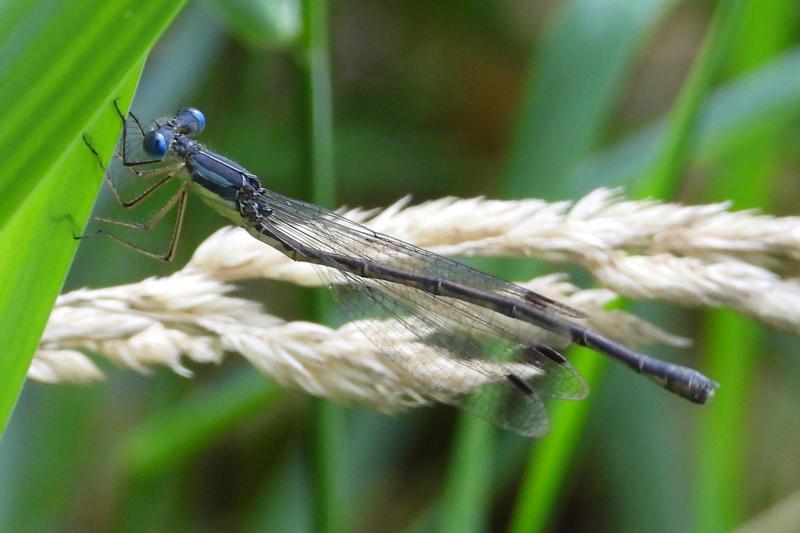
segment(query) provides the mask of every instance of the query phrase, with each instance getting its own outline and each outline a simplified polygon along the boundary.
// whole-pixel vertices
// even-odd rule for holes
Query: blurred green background
[[[553,0],[330,1],[312,0],[206,0],[153,12],[151,25],[166,27],[147,59],[132,109],[151,118],[190,104],[204,110],[209,124],[202,141],[263,177],[266,186],[288,195],[331,202],[334,188],[337,205],[377,207],[410,193],[416,201],[445,196],[574,199],[601,185],[625,185],[628,194],[697,203],[732,199],[736,208],[759,208],[774,214],[797,214],[800,131],[800,6],[794,1]],[[743,525],[751,531],[778,531],[778,522],[746,523],[800,491],[800,362],[794,337],[769,331],[727,311],[686,311],[662,304],[636,304],[631,308],[664,328],[697,340],[687,352],[650,350],[656,355],[688,361],[722,383],[713,404],[701,408],[678,400],[632,374],[584,352],[571,354],[593,385],[589,400],[551,404],[552,433],[536,442],[499,432],[443,406],[391,418],[356,407],[331,407],[297,392],[277,389],[233,354],[221,367],[192,367],[197,376],[189,381],[160,368],[145,376],[104,365],[108,379],[91,387],[26,384],[0,447],[0,531],[537,531],[728,531]],[[174,264],[161,264],[102,239],[83,240],[63,290],[119,284],[174,271],[222,221],[192,197],[178,256]],[[13,78],[28,75],[18,57],[40,45],[58,61],[59,48],[48,44],[47,21],[57,13],[12,2],[0,9],[0,78],[9,104]],[[272,283],[252,282],[241,291],[287,320],[321,315],[309,293]],[[69,30],[77,36],[106,24],[123,38],[141,14],[135,2],[119,2],[120,11],[97,12]],[[515,281],[569,266],[488,259],[480,265]],[[112,75],[100,66],[70,66],[62,77],[77,88],[61,95],[65,106],[83,81]],[[79,102],[93,116],[109,112],[113,90]],[[100,46],[80,53],[112,56],[115,41],[98,33]],[[115,83],[141,59],[133,51],[114,75]],[[593,283],[586,273],[570,270],[585,287]],[[150,49],[144,37],[126,49]],[[325,110],[332,105],[333,129],[328,131]],[[67,142],[77,145],[81,122]],[[324,87],[330,71],[330,100]]]

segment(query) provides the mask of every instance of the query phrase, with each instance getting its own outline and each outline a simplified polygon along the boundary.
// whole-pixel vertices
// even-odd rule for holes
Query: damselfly
[[[193,138],[205,128],[205,116],[195,108],[183,109],[173,117],[156,122],[147,131],[132,113],[127,120],[114,102],[123,124],[120,159],[122,164],[139,177],[154,181],[133,199],[123,200],[110,177],[108,181],[123,207],[132,207],[172,180],[179,180],[177,191],[148,224],[122,224],[149,228],[174,207],[178,218],[170,245],[165,254],[145,253],[168,261],[173,256],[189,190],[196,193],[212,208],[246,230],[254,237],[296,260],[314,264],[347,316],[358,320],[366,310],[379,311],[390,320],[358,322],[376,347],[412,378],[428,383],[428,394],[441,401],[456,405],[501,427],[529,436],[541,435],[548,429],[548,418],[541,397],[580,399],[588,393],[584,380],[558,350],[573,342],[605,354],[671,391],[695,403],[707,403],[718,385],[696,370],[654,359],[606,338],[584,324],[580,312],[541,295],[407,243],[379,233],[321,207],[281,195],[265,188],[259,178],[237,163],[211,151]],[[409,338],[409,332],[416,342],[396,342],[397,337]],[[86,142],[102,166],[98,153]]]

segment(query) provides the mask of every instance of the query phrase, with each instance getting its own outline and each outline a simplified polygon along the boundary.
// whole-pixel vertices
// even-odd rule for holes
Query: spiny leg
[[[164,218],[164,217],[180,199],[181,194],[185,192],[185,186],[182,186],[173,196],[168,199],[150,219],[145,222],[133,222],[105,217],[93,217],[94,220],[109,223],[116,225],[139,230],[150,230]],[[155,185],[159,186],[163,181]]]
[[[186,207],[187,193],[185,185],[166,203],[152,219],[144,223],[131,223],[117,220],[97,218],[99,220],[123,226],[130,228],[146,230],[151,228],[160,221],[171,208],[177,203],[177,218],[167,250],[163,253],[157,253],[127,241],[117,236],[110,232],[101,230],[100,233],[105,235],[120,244],[149,257],[165,261],[171,261],[174,255],[181,230]]]
[[[140,170],[131,167],[147,163],[143,162],[133,163],[125,160],[125,151],[127,135],[125,118],[118,106],[118,98],[113,101],[115,109],[123,124],[123,150],[122,159],[126,169],[138,178],[146,179],[162,177],[133,198],[129,200],[124,199],[110,177],[97,150],[93,147],[87,136],[83,135],[84,142],[96,160],[116,200],[125,208],[134,207],[169,181],[183,168],[183,163],[177,162],[152,169]],[[166,261],[171,260],[174,254],[181,229],[185,210],[187,194],[185,186],[182,186],[158,211],[151,219],[144,223],[136,223],[101,217],[92,217],[96,220],[135,229],[150,229],[163,219],[166,214],[178,203],[178,209],[177,218],[167,250],[163,253],[157,253],[131,243],[107,231],[98,231],[98,234],[104,234],[113,240],[123,245],[147,256]],[[136,117],[131,114],[132,119],[143,135],[144,131]],[[79,239],[85,236],[74,238]]]

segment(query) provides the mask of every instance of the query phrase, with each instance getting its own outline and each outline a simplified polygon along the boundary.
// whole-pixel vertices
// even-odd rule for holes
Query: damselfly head
[[[150,131],[145,134],[142,140],[142,147],[146,154],[156,160],[160,160],[167,154],[172,138],[171,134],[167,129],[167,134],[163,133],[163,128],[159,128]]]
[[[175,118],[176,126],[177,130],[181,133],[189,135],[194,135],[203,131],[205,127],[206,123],[204,114],[199,109],[190,107],[179,111]]]

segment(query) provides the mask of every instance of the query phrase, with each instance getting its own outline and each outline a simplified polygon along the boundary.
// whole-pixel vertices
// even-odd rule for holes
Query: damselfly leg
[[[117,203],[123,208],[130,209],[137,207],[173,180],[185,165],[179,161],[164,162],[159,160],[138,160],[128,159],[127,140],[128,124],[115,99],[114,107],[122,123],[123,138],[121,150],[115,150],[115,156],[127,173],[136,179],[144,181],[156,180],[130,198],[125,198],[108,170],[104,165],[98,152],[84,134],[82,138],[103,172],[104,179]],[[160,222],[177,204],[177,214],[167,247],[163,252],[157,252],[123,238],[107,230],[99,230],[98,234],[104,235],[124,246],[150,257],[168,262],[173,258],[178,242],[184,217],[187,197],[185,184],[182,184],[149,219],[143,222],[137,222],[104,216],[92,216],[93,220],[136,230],[150,230]],[[131,121],[141,134],[145,133],[139,121],[131,114]],[[146,165],[155,165],[155,167],[137,168]]]

